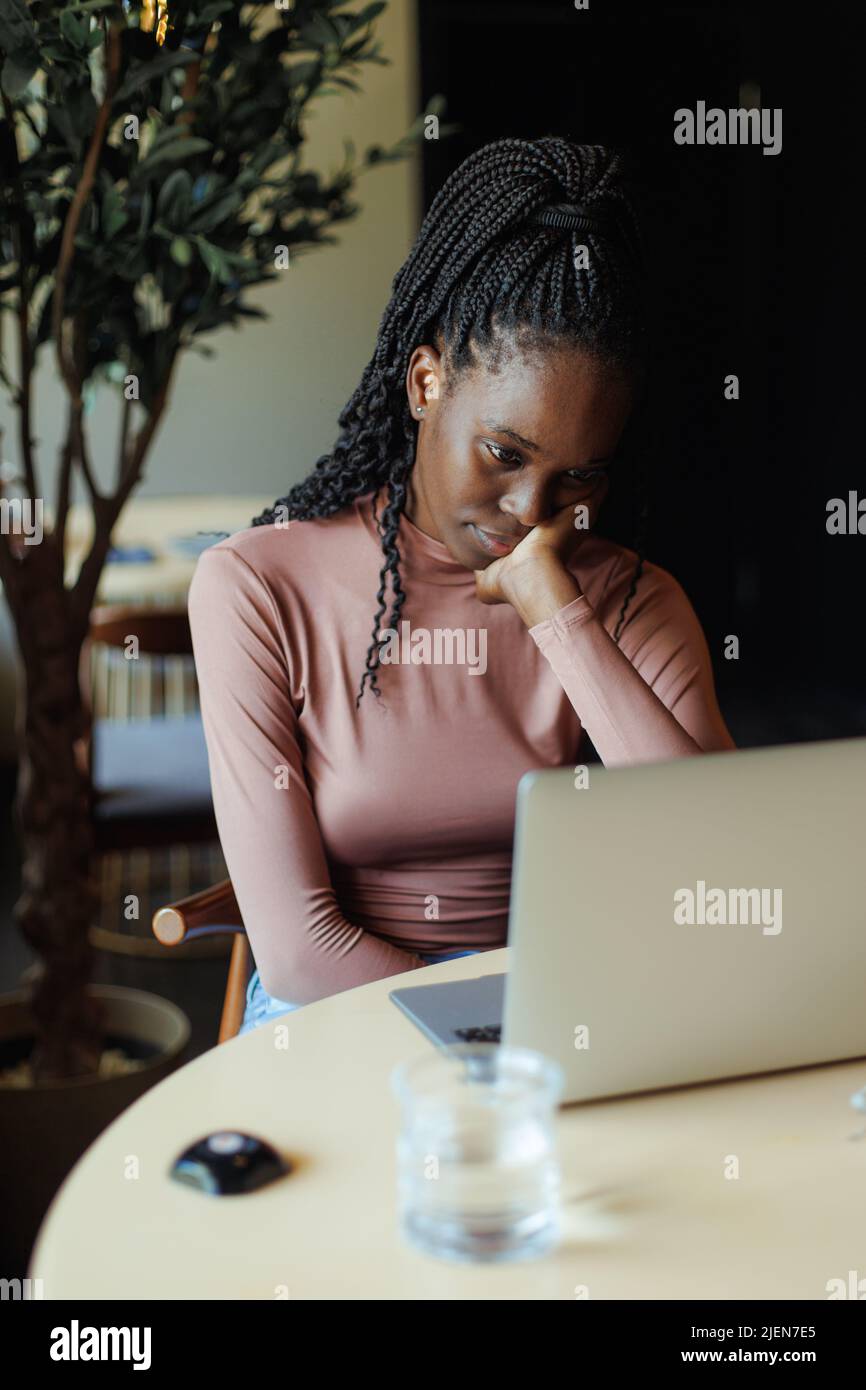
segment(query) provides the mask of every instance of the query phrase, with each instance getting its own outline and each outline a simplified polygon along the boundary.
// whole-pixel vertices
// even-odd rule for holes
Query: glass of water
[[[564,1072],[554,1061],[531,1049],[490,1043],[455,1044],[395,1067],[391,1084],[402,1108],[402,1124],[397,1144],[398,1186],[400,1221],[405,1238],[424,1253],[449,1259],[490,1262],[537,1257],[551,1250],[560,1236],[560,1175],[555,1132],[557,1105],[564,1088]]]

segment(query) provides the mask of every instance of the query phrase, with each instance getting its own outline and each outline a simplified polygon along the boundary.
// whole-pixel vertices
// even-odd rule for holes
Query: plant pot
[[[133,1072],[109,1077],[92,1076],[42,1083],[26,1089],[0,1083],[0,1277],[22,1277],[41,1221],[56,1191],[76,1161],[112,1120],[148,1089],[181,1065],[190,1039],[190,1023],[184,1012],[167,1000],[147,992],[115,986],[92,985],[88,992],[104,1004],[106,1045],[119,1045],[144,1064]],[[24,990],[0,996],[0,1071],[27,1056],[33,1046],[33,1029],[27,1006],[28,994]]]

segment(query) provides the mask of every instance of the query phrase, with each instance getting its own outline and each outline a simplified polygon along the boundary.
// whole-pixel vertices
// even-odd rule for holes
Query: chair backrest
[[[132,636],[137,639],[139,652],[151,655],[191,655],[193,648],[187,608],[159,608],[118,605],[100,605],[91,611],[88,639],[89,643],[101,643],[115,647],[123,647]]]

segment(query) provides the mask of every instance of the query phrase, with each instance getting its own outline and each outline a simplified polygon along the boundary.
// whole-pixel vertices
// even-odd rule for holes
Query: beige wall
[[[354,220],[334,228],[340,242],[297,256],[280,280],[250,290],[246,301],[269,312],[270,320],[245,320],[236,332],[227,327],[201,337],[216,353],[210,360],[188,352],[178,366],[169,407],[153,446],[139,495],[214,492],[279,495],[305,475],[335,440],[338,413],[351,394],[370,355],[393,277],[411,247],[420,215],[419,155],[415,153],[402,163],[371,169],[360,178],[355,197],[362,209]],[[404,134],[421,107],[416,75],[416,41],[413,0],[392,0],[376,27],[389,66],[362,67],[359,79],[362,93],[322,97],[309,121],[305,161],[322,171],[337,167],[343,159],[343,137],[352,138],[359,153],[371,144],[391,145]],[[35,424],[43,494],[51,502],[64,403],[51,352],[44,349],[35,388]],[[88,420],[96,471],[106,480],[112,476],[119,407],[106,388],[100,392]],[[12,740],[12,639],[5,604],[0,604],[0,757],[10,755]],[[2,400],[8,459],[19,462],[6,399]]]

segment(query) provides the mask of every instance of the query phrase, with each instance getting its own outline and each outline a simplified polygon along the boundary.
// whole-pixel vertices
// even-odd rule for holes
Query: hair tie
[[[577,204],[561,203],[548,206],[535,211],[528,219],[528,225],[564,230],[585,232],[603,230],[606,220],[604,214],[597,210]]]

